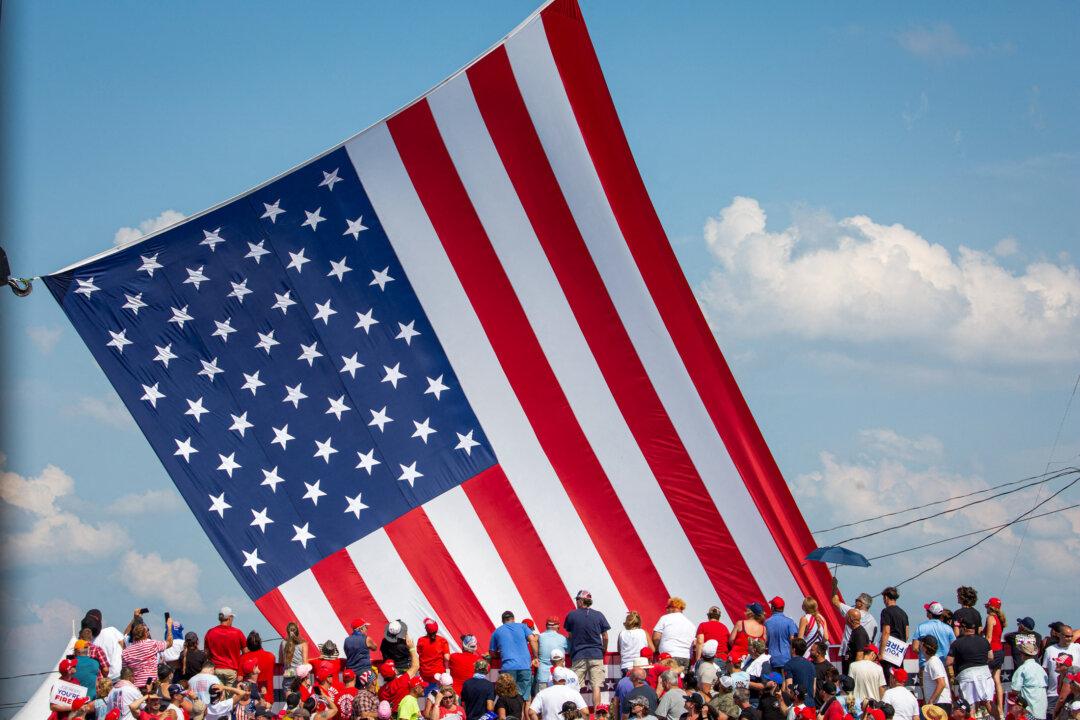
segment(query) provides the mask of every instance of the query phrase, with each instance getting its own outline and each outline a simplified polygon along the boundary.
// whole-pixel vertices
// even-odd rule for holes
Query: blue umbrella
[[[824,546],[816,549],[809,554],[805,559],[840,565],[846,565],[860,567],[869,567],[871,564],[863,555],[839,546]]]

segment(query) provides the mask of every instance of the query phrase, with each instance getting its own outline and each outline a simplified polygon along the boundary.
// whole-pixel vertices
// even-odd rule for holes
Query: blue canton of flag
[[[496,459],[344,150],[336,150],[251,193],[159,235],[44,279],[139,425],[212,542],[249,595],[256,599],[328,556],[494,465]]]

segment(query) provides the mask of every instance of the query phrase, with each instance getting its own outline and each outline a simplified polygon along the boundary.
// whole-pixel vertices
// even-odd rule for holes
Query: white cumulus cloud
[[[120,429],[135,429],[136,425],[127,409],[114,393],[110,392],[102,396],[83,396],[76,399],[64,409],[68,414],[90,418],[97,422],[101,422]]]
[[[181,507],[182,500],[177,493],[171,490],[150,490],[140,493],[124,495],[118,498],[108,505],[106,512],[110,515],[118,514],[123,515],[137,515],[142,513],[159,511],[167,507]]]
[[[141,554],[134,551],[128,551],[122,558],[119,569],[121,582],[138,598],[152,598],[168,604],[170,610],[193,611],[201,609],[204,603],[199,592],[199,579],[200,569],[195,562],[187,558],[165,559],[156,553]]]
[[[122,245],[137,240],[147,234],[163,229],[183,220],[186,216],[180,212],[172,209],[168,209],[155,217],[143,220],[135,227],[121,227],[116,231],[113,241],[114,245]]]
[[[9,564],[48,564],[76,557],[91,559],[108,557],[130,543],[130,538],[122,528],[113,523],[89,524],[75,514],[61,509],[58,505],[59,500],[74,493],[74,480],[63,470],[53,465],[47,465],[38,476],[27,477],[11,471],[0,472],[0,500],[29,512],[34,518],[30,529],[8,533],[4,541],[4,555]]]
[[[854,343],[897,342],[957,361],[1018,364],[1074,362],[1080,357],[1080,345],[1073,340],[1080,335],[1080,272],[1074,265],[1034,261],[1018,272],[1004,268],[994,255],[961,246],[955,254],[900,224],[884,225],[860,214],[823,226],[819,219],[805,229],[799,217],[785,230],[768,230],[766,214],[756,199],[738,196],[717,216],[706,219],[703,237],[719,264],[699,289],[699,297],[714,327],[747,335],[784,334],[809,340],[839,340]]]
[[[952,26],[947,23],[940,23],[933,26],[916,26],[898,34],[897,41],[903,49],[915,56],[927,60],[944,60],[967,56],[972,53],[972,48],[958,34]]]

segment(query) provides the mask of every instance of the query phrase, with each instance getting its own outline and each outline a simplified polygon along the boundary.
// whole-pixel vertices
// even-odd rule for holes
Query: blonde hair
[[[629,610],[624,621],[624,628],[628,630],[641,627],[641,619],[640,615],[637,611]]]
[[[106,677],[98,679],[96,683],[96,690],[98,697],[103,697],[108,695],[112,689],[112,680]]]
[[[812,597],[805,597],[801,606],[804,612],[812,615],[817,614],[819,609],[817,601]]]
[[[669,598],[667,605],[672,608],[677,612],[681,612],[685,609],[687,605],[685,601],[681,598],[677,596],[673,596]]]

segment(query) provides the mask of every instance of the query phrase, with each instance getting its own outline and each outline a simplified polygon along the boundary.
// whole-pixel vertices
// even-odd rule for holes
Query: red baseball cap
[[[119,720],[121,714],[119,709],[113,709],[106,714],[105,720]]]
[[[770,604],[774,607],[782,608],[786,606],[785,605],[783,598],[779,596],[777,596],[770,600]]]
[[[89,698],[84,696],[85,697],[79,697],[72,701],[71,706],[72,710],[77,710],[85,705],[89,702],[91,702]]]
[[[315,672],[315,677],[316,681],[321,682],[327,680],[332,674],[331,669],[325,665],[320,665]]]
[[[431,618],[424,618],[424,627],[427,633],[433,633],[437,632],[439,627],[437,622]]]
[[[548,625],[554,625],[556,626],[560,624],[560,620],[559,616],[552,615],[547,618],[546,623]]]
[[[530,629],[535,630],[535,625],[534,621],[530,618],[526,618],[522,620],[522,624],[523,624],[530,628]]]
[[[369,624],[367,621],[361,618],[356,618],[351,621],[351,627],[354,629],[358,629],[363,627]]]
[[[892,670],[892,676],[895,677],[900,684],[906,684],[909,678],[909,674],[905,669],[901,668],[897,668]]]
[[[418,686],[422,686],[426,684],[424,680],[418,675],[411,678],[409,685],[411,689]]]
[[[252,657],[245,660],[242,665],[241,669],[243,674],[247,675],[255,671],[258,667],[258,662],[256,658]]]
[[[1080,672],[1076,673],[1070,674],[1065,677],[1071,682],[1080,684]]]
[[[878,708],[867,710],[866,715],[867,718],[872,718],[875,720],[885,720],[885,715],[883,711]]]
[[[77,666],[77,660],[65,659],[60,662],[58,670],[61,673],[73,672]]]
[[[343,681],[350,681],[356,679],[356,673],[350,669],[345,669],[342,674]]]
[[[664,660],[669,659],[673,656],[669,653],[663,652],[665,653],[660,653],[659,658],[659,660]]]
[[[1000,609],[1002,604],[1001,599],[996,597],[991,597],[985,604],[986,607],[990,607],[996,609]]]
[[[1068,653],[1061,653],[1055,656],[1055,663],[1061,665],[1073,665],[1073,657]]]
[[[640,657],[650,659],[654,656],[654,651],[650,648],[646,646],[641,649],[640,653]]]
[[[799,713],[799,716],[805,720],[816,720],[817,713],[815,708],[806,706],[802,708]]]
[[[872,652],[878,655],[879,650],[875,644],[869,644],[864,647],[864,652]]]
[[[379,667],[380,676],[381,675],[386,678],[393,678],[396,674],[396,669],[392,660],[385,660]]]

